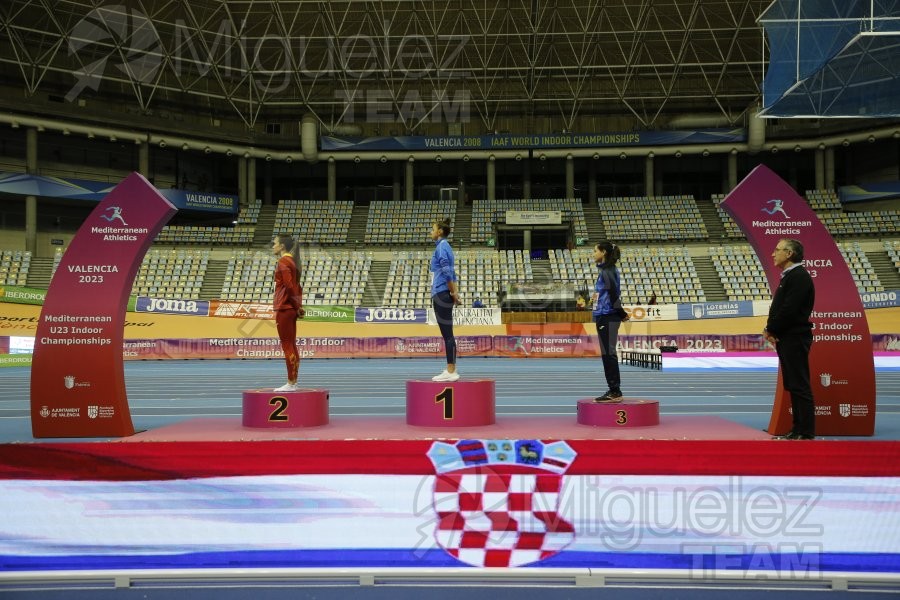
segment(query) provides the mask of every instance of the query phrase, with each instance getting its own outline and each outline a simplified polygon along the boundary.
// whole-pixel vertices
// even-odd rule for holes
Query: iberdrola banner
[[[92,437],[133,435],[134,431],[126,396],[122,350],[126,309],[136,273],[147,250],[162,227],[177,210],[140,174],[132,173],[111,191],[91,213],[75,235],[62,259],[47,291],[36,332],[31,374],[31,416],[33,437]]]
[[[767,167],[759,165],[722,201],[722,206],[734,219],[756,252],[764,268],[773,294],[780,281],[781,271],[773,264],[772,253],[780,239],[791,238],[803,243],[805,256],[804,265],[812,277],[817,292],[812,318],[814,338],[810,358],[810,376],[816,407],[816,433],[824,435],[873,435],[875,416],[875,375],[872,343],[863,305],[851,272],[834,240],[811,208],[790,186]],[[779,373],[774,408],[768,431],[773,434],[787,433],[791,424],[789,395],[783,388]]]

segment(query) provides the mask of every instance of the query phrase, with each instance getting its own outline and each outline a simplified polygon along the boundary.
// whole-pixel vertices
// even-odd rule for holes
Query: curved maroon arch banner
[[[775,267],[771,255],[779,239],[794,238],[803,244],[805,252],[804,264],[814,279],[816,299],[812,318],[814,339],[810,356],[811,385],[816,406],[816,435],[873,435],[876,404],[875,372],[871,338],[862,302],[851,272],[831,235],[808,204],[783,180],[765,166],[759,165],[722,201],[722,207],[732,216],[751,244],[764,267],[770,288],[775,293],[782,272]],[[780,369],[769,430],[770,434],[784,434],[791,426],[789,393],[784,391]]]
[[[163,226],[177,210],[141,174],[133,173],[116,186],[92,212],[73,238],[59,265],[48,290],[37,329],[31,372],[31,416],[33,437],[95,437],[132,435],[134,431],[126,395],[122,350],[126,308],[135,277],[144,255]]]

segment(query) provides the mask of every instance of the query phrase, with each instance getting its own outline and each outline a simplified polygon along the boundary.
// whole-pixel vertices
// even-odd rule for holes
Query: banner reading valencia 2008
[[[816,433],[826,435],[872,435],[874,431],[875,409],[875,381],[873,347],[863,305],[850,271],[837,245],[811,208],[791,187],[768,168],[759,165],[722,202],[722,207],[730,213],[753,247],[765,269],[770,288],[777,289],[781,272],[774,266],[771,254],[779,239],[792,238],[801,241],[805,251],[804,265],[814,279],[816,299],[812,316],[814,338],[810,358],[810,375],[816,406]],[[789,395],[783,388],[779,373],[774,409],[769,428],[770,433],[785,433],[789,428]]]

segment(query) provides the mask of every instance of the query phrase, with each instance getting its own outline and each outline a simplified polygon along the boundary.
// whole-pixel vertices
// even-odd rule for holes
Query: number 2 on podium
[[[282,396],[277,396],[269,399],[269,405],[277,407],[270,414],[268,418],[269,422],[279,422],[288,421],[288,415],[284,414],[284,413],[288,406],[288,399]]]
[[[452,420],[454,415],[453,392],[453,387],[448,387],[443,389],[443,391],[435,396],[435,403],[438,404],[443,403],[443,419],[448,420]]]

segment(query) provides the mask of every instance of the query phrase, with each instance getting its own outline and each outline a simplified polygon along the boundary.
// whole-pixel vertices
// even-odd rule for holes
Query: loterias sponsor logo
[[[397,308],[361,308],[356,308],[356,322],[383,323],[425,323],[427,320],[427,311],[423,309]]]
[[[202,300],[192,300],[174,299],[154,298],[139,296],[136,301],[135,306],[135,312],[141,312],[206,316],[209,314],[209,302]]]

